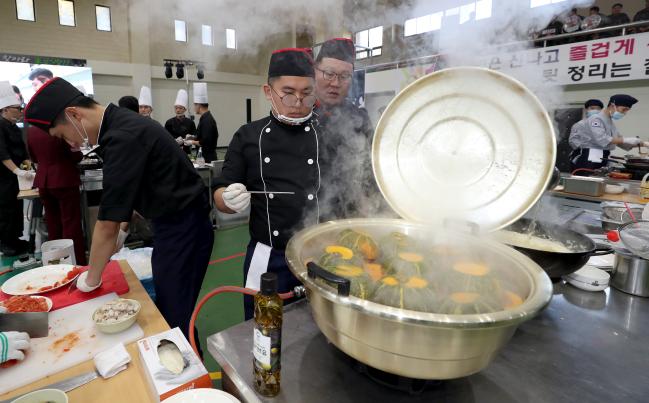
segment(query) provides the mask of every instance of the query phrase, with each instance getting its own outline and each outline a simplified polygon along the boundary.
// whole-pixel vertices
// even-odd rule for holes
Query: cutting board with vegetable
[[[68,294],[68,286],[63,287],[49,292],[38,294],[46,296],[52,300],[53,304],[53,311],[63,308],[113,292],[120,295],[129,291],[129,287],[118,261],[112,261],[107,264],[102,276],[102,287],[89,293],[84,293],[76,289],[72,293]],[[0,291],[0,301],[7,299],[11,296]]]
[[[31,346],[24,361],[18,363],[10,368],[0,369],[0,395],[45,377],[62,371],[87,360],[91,360],[98,353],[108,349],[119,343],[126,344],[141,339],[145,334],[137,323],[123,332],[116,334],[104,334],[97,330],[92,319],[93,312],[102,305],[117,298],[117,294],[112,293],[49,313],[49,336],[45,338],[32,339]]]

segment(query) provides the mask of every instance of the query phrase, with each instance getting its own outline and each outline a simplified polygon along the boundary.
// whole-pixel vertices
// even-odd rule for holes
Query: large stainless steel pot
[[[626,293],[643,297],[649,297],[649,260],[647,260],[629,253],[625,253],[621,251],[616,251],[614,268],[612,273],[611,286]]]
[[[548,304],[552,295],[552,284],[545,272],[529,258],[509,247],[491,240],[482,239],[466,234],[454,234],[398,219],[377,219],[343,220],[324,223],[302,230],[291,238],[286,249],[286,259],[291,270],[305,285],[315,321],[328,340],[347,354],[368,365],[394,374],[421,379],[448,379],[466,376],[477,372],[486,367],[510,338],[519,324],[531,318]],[[458,245],[470,255],[477,255],[489,261],[500,270],[505,270],[524,292],[524,303],[515,308],[487,314],[461,315],[449,315],[420,312],[390,307],[352,296],[339,295],[337,289],[308,276],[306,264],[322,254],[323,246],[334,239],[341,230],[351,228],[373,234],[386,235],[391,232],[398,231],[421,240],[426,240],[431,246],[442,243]]]

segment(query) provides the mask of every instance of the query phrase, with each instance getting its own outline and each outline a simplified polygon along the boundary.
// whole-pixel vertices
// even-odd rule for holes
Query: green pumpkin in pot
[[[350,280],[350,295],[352,295],[362,299],[369,299],[371,296],[374,289],[373,283],[364,269],[358,266],[347,264],[342,264],[334,268],[331,272],[339,276]]]
[[[427,267],[426,267],[423,255],[417,253],[407,252],[401,252],[386,261],[385,268],[386,273],[405,281],[412,277],[423,277],[427,272]]]
[[[372,300],[383,305],[424,312],[432,312],[435,308],[438,302],[435,292],[431,289],[428,281],[420,277],[414,276],[405,281],[400,281],[397,277],[391,276],[382,278],[380,286],[376,289]]]
[[[390,234],[384,237],[379,241],[379,245],[382,257],[386,260],[392,259],[400,253],[411,253],[417,250],[417,245],[414,239],[400,232],[391,232]]]
[[[362,265],[363,259],[361,255],[356,253],[351,249],[340,245],[330,245],[325,248],[325,253],[321,256],[317,262],[319,266],[328,270],[331,271],[339,265]]]
[[[347,229],[341,232],[338,237],[338,244],[357,252],[368,261],[373,261],[379,258],[379,248],[376,242],[370,235],[355,230]]]

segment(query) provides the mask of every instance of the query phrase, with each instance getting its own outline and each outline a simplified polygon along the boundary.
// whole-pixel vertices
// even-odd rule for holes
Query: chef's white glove
[[[183,142],[185,146],[192,146],[193,144],[193,140],[184,140]]]
[[[623,140],[623,144],[631,146],[636,146],[643,143],[643,142],[640,138],[634,137],[624,137]]]
[[[0,332],[0,364],[12,360],[17,360],[22,361],[25,357],[23,350],[27,350],[30,345],[30,339],[28,334],[23,332],[10,331],[8,332]]]
[[[27,179],[32,179],[35,175],[35,173],[31,171],[27,171],[19,168],[17,168],[13,170],[13,173],[19,177],[21,177]]]
[[[184,141],[182,137],[180,136],[179,135],[176,139],[177,144],[179,145],[183,145]]]
[[[246,186],[240,183],[235,183],[228,186],[224,191],[222,195],[225,206],[234,211],[239,213],[245,210],[249,206],[250,202],[250,194],[246,192]]]
[[[95,286],[91,286],[87,285],[86,280],[88,275],[88,271],[84,271],[86,272],[81,273],[77,279],[76,286],[80,291],[85,292],[89,292],[93,291],[101,286],[102,282],[100,279],[100,283]]]
[[[125,231],[121,229],[120,228],[117,238],[116,243],[116,247],[118,251],[122,249],[124,245],[125,241],[128,236],[130,232],[131,231]]]

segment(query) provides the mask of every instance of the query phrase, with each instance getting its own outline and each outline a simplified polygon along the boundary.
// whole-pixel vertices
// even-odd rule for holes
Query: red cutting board
[[[50,292],[38,294],[51,298],[53,304],[52,311],[59,309],[114,292],[120,295],[124,294],[129,291],[129,287],[119,264],[117,261],[110,261],[107,265],[102,276],[102,285],[100,288],[88,293],[84,293],[75,288],[69,295],[68,292],[68,285]],[[11,297],[0,291],[0,302]]]

